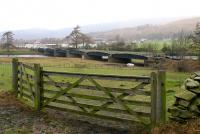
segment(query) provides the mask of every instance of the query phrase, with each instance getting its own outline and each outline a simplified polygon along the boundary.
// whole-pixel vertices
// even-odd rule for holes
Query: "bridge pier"
[[[57,57],[56,49],[54,49],[54,53],[53,56],[56,57]]]
[[[66,57],[69,57],[70,55],[69,50],[66,50]]]
[[[115,63],[130,63],[132,61],[129,59],[124,59],[114,58],[111,56],[109,56],[108,61],[108,62]]]

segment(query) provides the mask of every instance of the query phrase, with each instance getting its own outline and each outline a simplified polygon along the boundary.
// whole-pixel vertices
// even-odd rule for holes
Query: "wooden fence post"
[[[35,107],[37,111],[40,111],[42,107],[43,91],[43,80],[42,69],[43,71],[42,66],[41,68],[39,64],[34,64],[34,70],[35,68],[34,73],[34,84],[35,94],[34,101]]]
[[[157,116],[158,114],[157,122],[160,123],[165,123],[166,119],[166,72],[162,70],[159,70],[158,73],[158,81],[157,96]]]
[[[12,88],[15,95],[17,98],[18,92],[18,63],[19,65],[18,60],[17,58],[13,58],[12,61]]]
[[[157,76],[155,72],[152,72],[151,75],[151,125],[154,126],[156,125],[156,120],[157,114],[156,110],[157,112]]]

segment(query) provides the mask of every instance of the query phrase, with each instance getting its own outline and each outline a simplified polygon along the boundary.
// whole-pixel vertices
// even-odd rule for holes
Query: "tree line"
[[[73,48],[78,48],[78,45],[81,44],[84,46],[82,47],[88,47],[88,45],[94,43],[94,40],[89,36],[81,32],[80,27],[80,26],[76,25],[78,26],[74,27],[72,31],[69,35],[62,39],[54,38],[45,38],[40,40],[41,43],[48,44],[58,44],[67,43],[73,46],[75,47]],[[10,47],[15,47],[14,42],[17,43],[23,43],[25,44],[30,43],[34,43],[36,40],[27,41],[23,40],[16,40],[14,39],[14,35],[12,31],[7,31],[9,32],[5,32],[2,36],[0,44],[0,47],[4,49],[5,47],[9,53]]]
[[[153,54],[162,53],[163,53],[170,56],[178,56],[182,59],[184,56],[189,55],[198,55],[200,60],[200,22],[198,22],[194,31],[193,34],[184,33],[184,31],[182,31],[176,34],[171,40],[165,41],[160,43],[159,41],[145,41],[141,43],[127,43],[123,40],[117,40],[108,44],[107,43],[103,43],[97,47],[97,49],[104,50],[122,51],[126,51],[145,52]],[[159,46],[162,45],[162,47]]]

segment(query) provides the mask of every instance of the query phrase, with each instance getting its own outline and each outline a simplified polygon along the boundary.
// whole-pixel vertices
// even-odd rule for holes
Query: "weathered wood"
[[[158,87],[157,91],[158,89],[157,94],[158,94],[157,97],[158,97],[157,99],[157,103],[158,107],[157,108],[158,122],[161,123],[165,123],[166,121],[166,111],[167,113],[166,106],[166,81],[165,83],[166,79],[166,75],[165,71],[159,70],[158,73]]]
[[[42,106],[43,89],[43,85],[42,80],[43,82],[42,73],[42,69],[39,64],[34,64],[34,69],[35,67],[34,72],[34,76],[35,74],[34,80],[35,94],[35,98],[34,102],[36,110],[39,111],[41,110]]]
[[[18,70],[18,74],[24,76],[24,77],[28,77],[28,78],[33,80],[34,78],[35,77],[31,74],[26,73],[22,70]],[[18,67],[22,67],[24,66],[20,66]]]
[[[106,107],[113,103],[114,102],[116,102],[123,106],[131,115],[132,113],[133,112],[131,108],[130,109],[128,105],[127,107],[127,105],[123,103],[121,99],[127,96],[129,96],[129,94],[123,94],[117,97],[116,97],[110,92],[106,89],[101,86],[101,85],[91,78],[90,77],[88,78],[89,80],[90,81],[94,84],[96,85],[97,89],[99,89],[99,90],[104,92],[104,93],[108,95],[113,102],[111,104],[110,101],[107,102],[103,104],[100,108],[102,107]],[[90,113],[93,113],[98,111],[101,109],[96,109],[98,110],[94,110]]]
[[[154,126],[155,126],[157,122],[156,121],[156,116],[157,112],[156,114],[157,108],[157,76],[155,72],[152,72],[151,75],[151,125]]]
[[[144,85],[140,87],[134,87],[129,89],[121,88],[106,87],[102,86],[105,88],[110,92],[123,93],[127,93],[131,95],[142,95],[149,96],[151,95],[151,91],[145,91],[142,87],[146,85],[148,85],[144,83],[140,83]],[[56,86],[58,85],[62,87],[68,87],[72,85],[71,83],[56,82],[56,84],[54,83],[51,82],[53,81],[44,81],[44,83],[45,85]],[[96,86],[80,85],[76,88],[80,88],[80,90],[88,89],[91,90],[97,90]]]
[[[22,71],[25,77],[26,81],[25,79],[27,86],[28,84],[28,89],[30,92],[33,98],[35,97],[35,91],[33,91],[34,87],[33,85],[32,87],[32,83],[31,83],[29,78],[30,78],[28,73],[27,73],[26,69],[23,65],[22,63],[20,66],[22,69],[21,71]],[[24,84],[23,82],[23,78],[21,77],[20,78],[20,82]],[[24,90],[23,89],[21,86],[22,89],[20,90]],[[22,73],[20,74],[21,75]]]
[[[30,85],[32,88],[34,85],[33,81],[31,81],[27,82],[26,80],[22,79],[22,83],[28,85]]]
[[[128,121],[129,119],[122,119],[125,118],[130,117],[130,120],[133,118],[140,122],[142,118],[150,117],[152,125],[155,125],[156,123],[165,122],[166,118],[166,107],[165,76],[165,72],[160,71],[158,74],[154,73],[151,74],[151,77],[145,76],[125,76],[107,75],[89,74],[69,73],[61,72],[43,71],[39,64],[34,64],[34,67],[28,65],[23,63],[20,63],[21,70],[17,69],[16,73],[17,77],[17,88],[19,84],[19,86],[22,96],[28,99],[33,101],[35,109],[39,111],[43,108],[47,107],[54,108],[58,110],[71,111],[71,112],[100,118],[104,119],[119,120]],[[128,89],[108,87],[103,86],[95,79],[106,80],[140,82],[135,87]],[[51,76],[62,76],[63,78],[68,77],[73,78],[71,77],[80,78],[73,83],[56,82]],[[143,100],[135,100],[130,97],[135,95],[140,95],[151,96],[151,102]],[[90,90],[97,90],[97,94],[89,94],[70,91],[71,89],[88,90],[86,91],[96,92]],[[134,106],[143,106],[149,109],[152,109],[150,113],[143,110],[138,111],[132,107]],[[94,86],[86,85],[82,82],[85,80],[89,80]],[[151,84],[151,91],[144,89],[144,87],[149,84]],[[44,89],[43,85],[44,86],[48,87],[50,86],[54,88]],[[94,102],[98,101],[100,104],[89,103],[93,101]],[[118,118],[119,113],[125,116]],[[74,105],[75,109],[67,109]],[[86,100],[85,103],[78,100]],[[116,113],[116,117],[114,114],[108,114],[106,113]],[[30,69],[34,74],[34,75],[30,73]],[[14,78],[13,80],[13,90],[14,88]],[[63,97],[67,97],[64,100]]]
[[[30,92],[30,89],[22,85],[20,95],[21,93],[22,98],[23,97],[23,93],[28,92],[31,99],[32,100],[36,99],[35,98],[35,92],[34,94],[31,90]]]
[[[146,76],[124,76],[108,75],[104,75],[92,74],[88,74],[72,73],[58,72],[44,71],[44,73],[43,71],[44,75],[55,76],[62,76],[79,78],[84,76],[88,76],[94,79],[112,80],[125,81],[134,81],[143,82],[150,83],[150,77]]]
[[[18,59],[14,58],[12,60],[12,88],[15,95],[16,97],[18,93]]]
[[[19,66],[20,65],[24,67],[33,71],[34,71],[35,67],[34,69],[34,66],[28,65],[21,62],[19,62]]]
[[[107,119],[105,120],[110,120],[124,122],[129,122],[133,124],[142,125],[141,121],[139,120],[124,119],[124,118],[115,117],[107,115],[106,117],[106,115],[94,114],[86,113],[84,112],[71,109],[64,108],[55,106],[48,105],[45,107],[52,109],[64,111],[69,112],[75,113],[80,115],[84,115],[92,117],[99,118],[104,120]]]
[[[86,104],[78,102],[77,101],[77,105],[83,107],[93,109],[97,109],[101,108],[100,109],[105,111],[114,112],[126,114],[130,114],[127,110],[119,109],[119,108],[103,107],[95,105],[90,104]],[[150,117],[150,113],[141,111],[133,111],[132,115],[134,115],[139,116]],[[57,99],[52,102],[54,102],[62,104],[66,104],[69,105],[74,106],[74,103],[72,102],[67,101],[59,99]],[[44,97],[44,99],[48,99],[47,100],[51,98],[47,97]]]
[[[44,106],[51,102],[52,101],[53,101],[59,97],[67,93],[68,93],[68,91],[75,87],[79,85],[79,83],[80,83],[86,78],[84,77],[81,78],[75,82],[69,87],[65,89],[62,89],[61,87],[57,87],[61,89],[60,90],[62,91],[59,92],[53,97],[49,100],[45,102],[43,106]]]
[[[85,99],[103,101],[111,101],[113,100],[107,97],[98,96],[90,95],[89,95],[74,93],[68,93],[64,95],[70,95],[68,96],[75,97]],[[151,103],[149,102],[141,101],[137,100],[133,100],[123,99],[123,101],[122,99],[123,103],[133,105],[146,106],[150,107],[151,105]],[[55,95],[60,93],[60,91],[56,91],[45,89],[44,88],[44,93],[48,93],[55,94]],[[51,100],[47,101],[46,100],[46,104],[47,102],[49,103],[50,101]],[[57,96],[55,99],[58,98]]]
[[[23,93],[22,95],[23,91],[23,85],[21,84],[23,84],[22,80],[23,78],[22,73],[21,74],[20,72],[19,79],[19,85],[20,97],[23,97]],[[21,66],[20,64],[19,69],[20,71],[23,72],[22,64]]]
[[[34,101],[31,96],[24,92],[22,94],[23,97],[30,100],[30,101]]]

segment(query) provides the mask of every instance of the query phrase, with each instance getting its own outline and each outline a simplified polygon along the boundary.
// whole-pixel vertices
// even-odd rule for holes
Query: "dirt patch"
[[[32,109],[26,106],[21,102],[17,99],[16,100],[15,96],[8,92],[0,92],[0,133],[11,134],[32,134],[30,133],[39,134],[43,133],[46,134],[133,134],[133,131],[126,129],[121,129],[111,127],[101,126],[97,124],[93,124],[86,121],[78,120],[77,119],[81,117],[77,117],[76,119],[68,117],[71,115],[63,114],[54,111],[42,112],[38,113],[33,111]]]
[[[191,120],[188,122],[184,124],[181,124],[174,122],[161,126],[157,127],[152,130],[152,134],[200,134],[200,119],[194,119],[196,120]]]
[[[14,106],[21,107],[27,110],[29,109],[30,110],[27,106],[26,108],[25,105],[16,98],[13,94],[9,92],[5,92],[1,91],[0,94],[0,107],[9,106]]]
[[[196,60],[172,60],[166,59],[161,66],[163,69],[171,70],[176,71],[182,71],[186,72],[184,71],[191,72],[196,71],[200,69],[200,65],[198,61]]]

